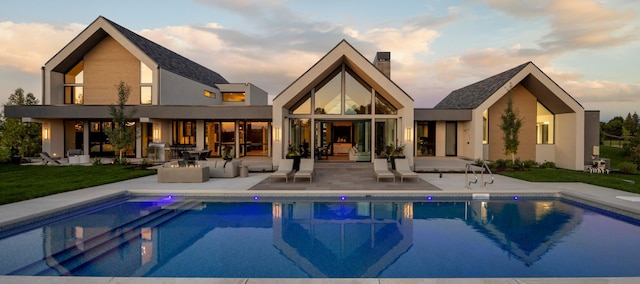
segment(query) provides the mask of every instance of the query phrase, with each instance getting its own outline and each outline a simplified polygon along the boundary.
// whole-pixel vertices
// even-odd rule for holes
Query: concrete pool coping
[[[640,195],[581,183],[532,183],[497,175],[495,183],[482,190],[479,185],[470,190],[464,189],[464,174],[447,173],[441,176],[436,173],[419,173],[420,178],[441,189],[440,191],[428,191],[378,190],[374,192],[352,191],[248,191],[252,186],[269,177],[269,173],[251,173],[248,178],[213,179],[206,183],[194,184],[158,184],[155,175],[24,201],[0,206],[0,227],[6,227],[39,216],[45,216],[66,208],[72,208],[80,205],[130,193],[137,195],[189,195],[239,197],[250,197],[255,195],[274,196],[281,195],[302,197],[312,195],[332,196],[347,195],[355,196],[372,195],[377,197],[405,195],[410,196],[468,196],[474,193],[501,195],[532,195],[559,196],[570,199],[574,198],[583,203],[637,219],[640,212]],[[459,283],[584,283],[586,278],[530,278],[436,279],[267,279],[252,278],[232,279],[204,278],[131,278],[101,277],[45,277],[23,276],[0,276],[0,283],[75,283],[190,283],[216,283],[297,283],[301,281],[316,283]],[[638,283],[640,278],[614,278],[588,278],[590,282],[625,283]]]

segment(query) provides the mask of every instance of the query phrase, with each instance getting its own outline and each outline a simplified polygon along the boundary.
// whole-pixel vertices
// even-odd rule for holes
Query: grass
[[[525,171],[507,172],[501,172],[500,174],[507,176],[532,182],[579,182],[636,193],[640,193],[640,175],[630,175],[617,173],[607,174],[593,174],[585,172],[560,169],[546,169],[534,168]]]
[[[0,164],[0,204],[5,204],[84,188],[106,184],[129,179],[155,174],[155,170],[146,170],[136,169],[131,166],[117,166],[113,165],[95,166],[25,166],[4,164]]]
[[[503,172],[499,174],[532,182],[579,182],[636,193],[640,193],[640,175],[634,175],[617,173],[605,174],[595,174],[578,171],[567,170],[563,169],[544,169],[534,168],[526,171],[512,172]],[[600,145],[600,157],[610,159],[611,163],[610,168],[617,169],[619,163],[630,161],[623,154],[623,149],[615,146],[608,146]]]

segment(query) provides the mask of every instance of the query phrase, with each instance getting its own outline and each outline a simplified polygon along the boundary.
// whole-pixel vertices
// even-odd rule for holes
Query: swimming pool
[[[113,202],[94,208],[86,208],[37,227],[27,227],[0,236],[0,255],[11,256],[0,259],[0,275],[140,276],[147,277],[307,278],[416,278],[487,277],[598,277],[640,276],[640,265],[638,261],[640,227],[636,221],[599,213],[589,208],[558,199],[526,200],[450,200],[402,199],[376,200],[347,198],[316,201],[292,198],[268,200],[250,199],[230,201],[169,197],[163,198],[135,198]]]

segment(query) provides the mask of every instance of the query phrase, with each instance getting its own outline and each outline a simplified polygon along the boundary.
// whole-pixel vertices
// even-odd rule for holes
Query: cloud
[[[549,32],[538,40],[539,47],[546,52],[562,53],[570,50],[585,49],[591,49],[618,46],[637,40],[640,34],[640,28],[637,24],[637,14],[631,11],[617,11],[594,0],[565,0],[559,1],[547,0],[543,1],[535,0],[474,0],[486,4],[492,8],[518,18],[544,17],[549,19]]]
[[[0,22],[0,40],[3,44],[0,47],[0,67],[9,68],[14,68],[22,72],[31,73],[40,73],[40,67],[63,47],[67,43],[80,33],[87,25],[71,23],[60,27],[48,24],[40,23],[16,23],[8,21],[9,22]]]

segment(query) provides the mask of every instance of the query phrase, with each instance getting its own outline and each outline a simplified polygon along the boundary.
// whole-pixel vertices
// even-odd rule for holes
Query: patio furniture
[[[50,163],[52,165],[61,165],[61,164],[58,160],[60,159],[58,158],[54,158],[50,156],[47,152],[41,152],[40,155],[42,159],[42,165],[46,165]]]
[[[293,166],[293,164],[294,160],[290,159],[281,159],[279,163],[278,170],[274,172],[270,175],[270,182],[271,182],[273,178],[284,178],[286,182],[288,182],[288,178],[294,173]]]
[[[312,182],[312,178],[315,173],[314,168],[314,160],[305,158],[300,160],[300,170],[294,173],[294,184],[296,180],[296,178],[308,178],[310,183]]]
[[[388,169],[387,160],[385,159],[374,159],[374,173],[377,179],[378,183],[382,177],[382,179],[387,178],[391,178],[395,183],[395,175]]]
[[[183,151],[182,154],[183,160],[187,162],[188,165],[195,165],[196,158],[197,156],[192,155],[187,151]]]
[[[396,159],[395,162],[396,167],[395,169],[396,173],[398,173],[401,179],[401,182],[403,182],[404,178],[416,178],[416,181],[419,182],[419,175],[410,169],[408,159]]]

